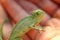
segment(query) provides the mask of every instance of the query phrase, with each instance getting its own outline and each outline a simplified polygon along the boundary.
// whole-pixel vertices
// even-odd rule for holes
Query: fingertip
[[[54,17],[60,19],[60,8],[56,10],[53,16]]]
[[[31,11],[37,9],[38,9],[38,7],[32,3],[28,1],[22,0],[18,0],[17,3],[23,7],[28,13],[29,15]]]
[[[46,22],[45,26],[48,26],[55,27],[59,26],[60,22],[60,20],[56,18],[52,18]]]

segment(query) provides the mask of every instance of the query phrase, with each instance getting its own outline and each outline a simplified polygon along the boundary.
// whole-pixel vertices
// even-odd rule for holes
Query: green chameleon
[[[39,24],[44,15],[44,12],[41,10],[37,9],[37,10],[32,11],[30,16],[24,18],[17,23],[14,27],[10,36],[8,40],[22,40],[22,36],[30,30],[32,29],[43,30],[43,27],[38,26],[37,28],[36,25],[37,24]]]

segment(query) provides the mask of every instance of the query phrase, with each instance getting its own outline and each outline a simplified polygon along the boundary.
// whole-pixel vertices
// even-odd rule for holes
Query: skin
[[[12,31],[11,36],[10,34],[9,40],[22,40],[21,37],[30,30],[32,29],[42,29],[38,27],[38,28],[36,26],[38,22],[38,25],[41,20],[44,14],[45,13],[41,10],[37,10],[39,9],[35,10],[30,13],[33,13],[29,16],[21,20],[17,23]],[[37,28],[35,28],[35,27],[36,27]]]
[[[7,21],[6,18],[7,18],[5,14],[5,12],[2,6],[1,5],[0,3],[0,40],[3,40],[2,36],[3,32],[2,34],[3,31],[3,27],[6,21]]]
[[[32,11],[32,9],[35,9],[37,7],[37,8],[40,8],[40,7],[36,6],[36,4],[33,4],[33,2],[32,3],[27,1],[27,0],[26,3],[24,3],[24,5],[23,5],[23,2],[22,2],[23,0],[20,1],[21,2],[21,5],[17,5],[17,6],[22,6],[23,5],[23,7],[18,7],[16,9],[17,10],[15,13],[12,12],[13,11],[11,8],[8,8],[9,5],[10,7],[14,7],[11,5],[8,4],[8,6],[6,5],[7,8],[9,9],[10,12],[9,13],[11,12],[12,13],[10,16],[12,16],[13,15],[13,18],[18,18],[16,21],[18,21],[18,19],[24,18],[24,16],[26,16],[26,15],[24,15],[24,13],[27,14],[27,12],[28,12],[28,15],[30,11]],[[38,39],[39,37],[40,39],[44,39],[44,40],[48,38],[46,37],[48,32],[50,33],[49,30],[48,30],[49,31],[44,33],[44,32],[42,33],[42,38],[40,38],[41,36],[39,32],[39,35],[37,35],[38,33],[36,30],[31,30],[28,32],[28,36],[26,35],[23,36],[23,40],[30,40],[30,39],[35,39],[35,38]],[[46,24],[48,25],[49,24],[49,27],[53,28],[51,26],[53,25],[50,25],[51,24],[53,23],[55,29],[55,26],[58,26],[58,25],[55,25],[55,23],[58,23],[60,25],[58,20],[58,16],[55,16],[57,19],[56,19],[58,22],[55,21],[55,19],[52,17],[52,19],[50,19],[49,15],[48,16],[46,15],[47,13],[44,14],[43,20],[41,21],[41,25],[43,25],[43,24],[45,25]],[[3,27],[3,38],[4,38],[4,40],[7,40],[8,39],[9,35],[13,27],[12,28],[10,23],[4,25],[4,27]],[[17,17],[15,16],[17,13],[20,13],[20,14],[18,14],[19,16],[18,16]],[[12,21],[13,24],[12,25],[14,25],[15,23],[14,21]],[[44,27],[47,29],[45,31],[47,31],[48,28],[47,28],[47,26]],[[25,9],[22,10],[22,9],[20,9],[20,8],[24,8],[25,7]],[[28,7],[29,12],[26,10],[27,8]],[[19,8],[20,12],[16,12],[19,11],[17,10]],[[0,22],[1,22],[1,20],[3,20],[3,19],[0,19]],[[37,35],[38,36],[37,38],[35,37]],[[55,21],[55,23],[53,23],[53,21]],[[16,4],[14,3],[15,6],[18,2]],[[2,13],[1,13],[2,11],[0,12],[1,15]],[[30,5],[31,7],[28,7]],[[51,7],[51,9],[54,9]],[[48,10],[45,10],[49,12]],[[48,22],[48,23],[45,23],[45,22]],[[3,14],[2,16],[5,15]],[[6,4],[5,2],[4,4]],[[34,7],[33,5],[35,5]],[[11,20],[13,20],[12,18]],[[52,21],[52,19],[54,20]],[[44,36],[44,34],[46,35]],[[48,35],[49,37],[51,37]],[[30,36],[30,38],[28,36]],[[37,2],[38,5],[38,2]],[[19,18],[20,15],[20,18]],[[48,20],[50,20],[48,21]],[[49,22],[49,21],[51,21]],[[50,23],[50,22],[52,22]],[[5,0],[4,0],[5,1]],[[19,1],[19,0],[18,1]],[[34,0],[35,1],[35,0]],[[38,1],[38,0],[37,0]],[[1,1],[0,1],[1,2]],[[25,1],[24,1],[25,2]],[[11,3],[11,2],[10,2]],[[51,4],[51,3],[50,3]],[[26,5],[25,5],[26,4]],[[28,5],[27,5],[28,4]],[[49,4],[48,5],[49,5]],[[5,7],[5,6],[4,6]],[[32,8],[31,8],[32,7]],[[58,8],[59,9],[59,8]],[[11,10],[10,9],[11,9]],[[14,9],[15,10],[15,9]],[[7,11],[7,10],[6,10]],[[25,12],[24,11],[25,11]],[[56,11],[55,11],[56,12]],[[15,13],[16,13],[16,14]],[[49,14],[49,13],[48,13]],[[52,13],[53,14],[53,13]],[[57,13],[56,13],[57,14]],[[54,16],[54,15],[53,15]],[[60,16],[60,15],[59,15]],[[1,16],[0,16],[1,17]],[[9,29],[9,30],[8,30]],[[54,35],[54,34],[53,34]]]
[[[37,40],[58,40],[59,39],[60,40],[60,36],[57,35],[60,35],[60,19],[53,18],[48,21],[47,22],[45,26],[44,31],[42,33],[38,33],[36,39]]]
[[[36,4],[40,7],[42,7],[40,8],[46,11],[44,12],[50,13],[48,14],[53,15],[53,13],[58,7],[55,3],[50,0],[34,0],[36,1],[32,0],[28,0]]]
[[[0,23],[0,40],[2,40],[2,34],[3,26],[7,21],[8,23],[8,19],[7,17],[1,25]]]

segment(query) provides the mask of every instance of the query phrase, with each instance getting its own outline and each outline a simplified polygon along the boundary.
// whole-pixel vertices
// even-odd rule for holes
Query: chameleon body
[[[44,12],[43,11],[38,9],[39,10],[36,10],[32,11],[30,16],[24,18],[17,23],[14,27],[10,36],[8,40],[22,40],[22,36],[30,30],[33,29],[35,29],[35,24],[40,23],[41,20],[44,14]],[[36,27],[36,29],[37,29],[37,28]]]

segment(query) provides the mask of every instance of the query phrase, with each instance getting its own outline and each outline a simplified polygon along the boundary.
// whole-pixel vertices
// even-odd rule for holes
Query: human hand
[[[18,22],[20,19],[24,18],[24,17],[29,16],[29,14],[31,11],[35,9],[39,9],[40,7],[36,6],[36,5],[28,1],[25,1],[25,0],[20,0],[16,2],[16,1],[10,0],[3,3],[3,5],[7,11],[8,13],[7,13],[10,16],[10,19],[11,19],[12,23],[15,23]],[[25,36],[23,36],[23,38],[24,40],[30,40],[30,39],[33,39],[34,40],[36,35],[37,36],[36,34],[38,33],[36,30],[32,30],[28,32]],[[50,20],[51,19],[51,16],[45,13],[44,17],[43,18],[42,20],[41,23],[40,23],[41,25],[45,25],[47,21],[49,22],[48,20]],[[10,33],[8,33],[9,31],[7,32],[8,29],[5,31],[6,34],[4,34],[5,36],[4,37],[5,40],[8,39],[8,36]],[[45,33],[48,34],[48,33],[47,33],[48,31],[47,30],[49,28],[45,27],[46,28],[45,31],[47,31],[47,32],[44,33],[43,31],[42,34],[44,36],[45,35]],[[53,11],[53,9],[52,8],[50,9],[48,8],[49,10],[45,10],[48,11],[49,14],[49,11],[53,13],[52,11]],[[39,38],[40,38],[41,36],[39,36],[40,34],[38,34],[39,37],[38,38],[36,37],[36,39],[40,40]],[[41,38],[42,40],[44,40],[49,38],[46,38],[44,39],[44,37]],[[8,33],[7,37],[6,37],[6,34]],[[51,27],[51,25],[49,24],[50,26],[49,27],[53,28]],[[55,19],[52,19],[55,20]],[[7,27],[4,27],[7,28]],[[27,8],[27,7],[29,7]],[[57,7],[56,7],[57,8]],[[55,10],[55,9],[54,10]],[[51,14],[52,15],[52,14]],[[54,16],[54,15],[53,15]],[[58,17],[57,18],[58,18]],[[48,24],[48,23],[47,24]],[[4,32],[4,31],[3,32]],[[53,34],[54,35],[54,34]],[[28,35],[28,36],[27,36]],[[47,36],[47,35],[46,35]],[[29,36],[29,37],[28,37]],[[42,39],[43,38],[43,39]],[[49,40],[50,40],[50,39]]]

